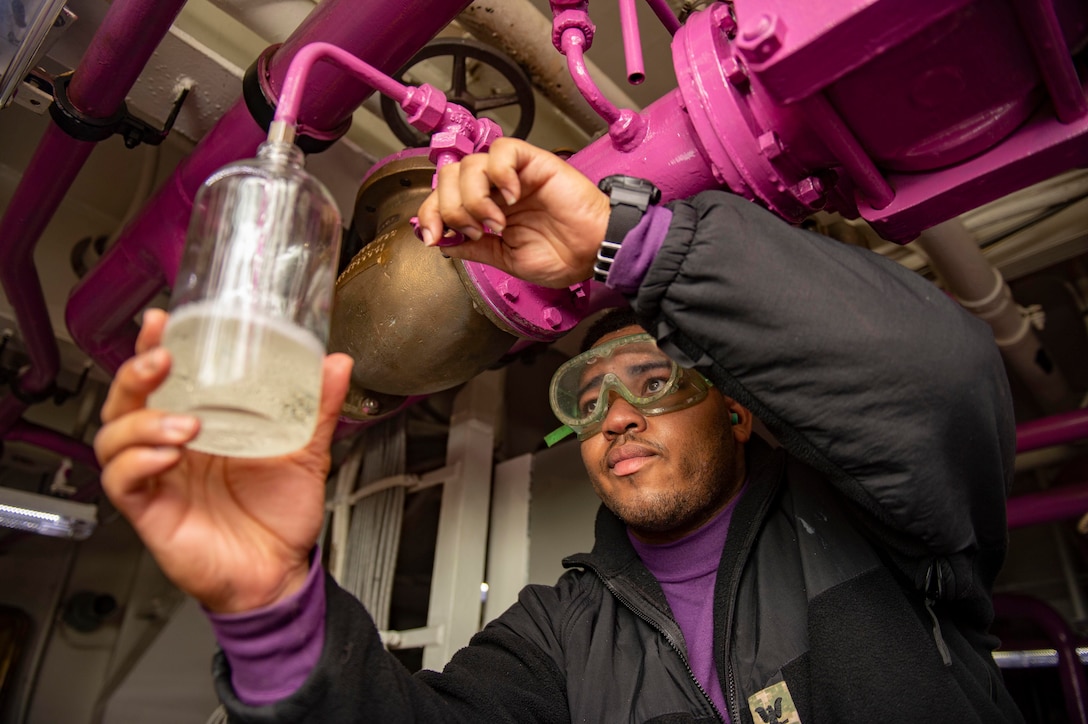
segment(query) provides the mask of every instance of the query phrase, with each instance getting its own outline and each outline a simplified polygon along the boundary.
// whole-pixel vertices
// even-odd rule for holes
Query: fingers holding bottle
[[[334,353],[325,357],[323,365],[322,387],[316,428],[308,444],[288,457],[297,460],[301,466],[324,479],[328,472],[331,463],[330,451],[343,403],[350,385],[350,376],[355,362],[348,354]]]
[[[110,386],[101,410],[101,417],[104,423],[111,423],[126,414],[145,407],[148,396],[161,385],[169,373],[171,364],[170,353],[159,345],[168,316],[163,310],[154,309],[145,312],[143,325],[136,342],[136,354],[121,365]]]

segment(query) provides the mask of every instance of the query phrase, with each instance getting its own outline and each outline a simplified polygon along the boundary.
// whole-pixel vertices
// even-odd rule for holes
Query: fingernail
[[[517,202],[517,198],[515,194],[511,191],[506,189],[501,189],[500,191],[504,199],[508,205],[512,205]]]
[[[198,424],[196,419],[188,416],[169,415],[162,418],[161,424],[163,429],[171,439],[180,440],[188,438],[196,429]]]
[[[157,348],[138,356],[135,362],[135,368],[142,376],[150,376],[158,372],[162,367],[164,363],[163,352],[162,348]]]
[[[489,228],[492,233],[501,235],[504,228],[502,224],[498,222],[491,220],[485,220],[484,223],[485,227]]]
[[[426,228],[422,228],[421,231],[422,236],[422,240],[425,246],[433,246],[435,243],[434,235],[430,230]]]
[[[482,236],[482,231],[474,227],[463,227],[460,231],[463,235],[474,241],[479,240]]]

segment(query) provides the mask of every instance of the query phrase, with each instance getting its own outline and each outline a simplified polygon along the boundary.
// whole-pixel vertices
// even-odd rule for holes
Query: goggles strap
[[[574,430],[565,424],[545,436],[544,441],[549,449],[559,442],[573,434],[574,434]]]

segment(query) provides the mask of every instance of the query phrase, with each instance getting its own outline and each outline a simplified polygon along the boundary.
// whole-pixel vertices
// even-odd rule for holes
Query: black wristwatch
[[[594,279],[601,282],[607,282],[609,272],[616,255],[625,237],[641,220],[649,206],[659,203],[662,192],[650,181],[635,177],[623,175],[612,175],[601,180],[598,185],[603,192],[609,195],[611,211],[604,239],[599,248],[594,269]]]

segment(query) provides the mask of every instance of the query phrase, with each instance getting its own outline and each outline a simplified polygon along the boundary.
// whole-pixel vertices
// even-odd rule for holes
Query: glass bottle
[[[340,214],[327,188],[303,169],[303,153],[290,142],[266,141],[255,157],[225,166],[208,179],[197,194],[183,255],[170,302],[171,315],[162,341],[173,357],[168,380],[149,398],[149,407],[198,416],[202,430],[188,448],[231,457],[267,457],[285,454],[303,447],[313,435],[319,406],[322,366],[325,353],[342,230]]]

